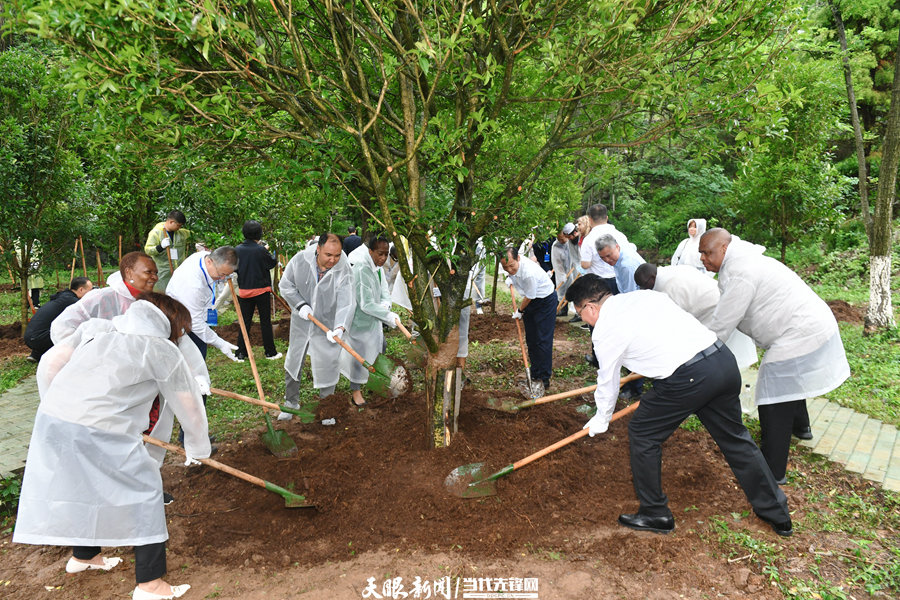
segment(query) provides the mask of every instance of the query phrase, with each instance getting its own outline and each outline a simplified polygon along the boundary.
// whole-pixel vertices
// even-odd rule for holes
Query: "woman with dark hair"
[[[261,242],[262,226],[258,221],[249,220],[244,223],[242,230],[245,241],[234,248],[237,253],[239,268],[237,272],[238,300],[240,308],[248,333],[251,328],[254,312],[258,311],[265,355],[267,359],[274,360],[283,357],[275,348],[271,319],[272,283],[271,270],[278,264],[274,254],[270,253],[267,245]],[[248,350],[245,346],[243,336],[239,334],[235,356],[241,360],[246,359]]]
[[[153,292],[141,294],[124,314],[108,319],[89,319],[47,353],[38,368],[37,379],[41,397],[28,454],[13,542],[31,544],[73,546],[73,554],[66,566],[67,573],[112,569],[123,560],[101,556],[101,546],[134,546],[136,586],[131,597],[135,600],[156,600],[181,597],[190,586],[171,586],[161,578],[166,573],[165,542],[168,538],[162,498],[162,483],[158,465],[141,440],[141,433],[148,428],[151,403],[159,395],[186,429],[185,450],[189,457],[205,458],[210,454],[207,418],[197,383],[175,343],[190,325],[188,310],[173,299]]]

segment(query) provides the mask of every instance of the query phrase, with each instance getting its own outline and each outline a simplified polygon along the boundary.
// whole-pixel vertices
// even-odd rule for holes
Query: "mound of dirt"
[[[830,300],[826,302],[831,309],[837,321],[841,321],[856,325],[863,325],[865,318],[865,308],[855,307],[843,300]]]

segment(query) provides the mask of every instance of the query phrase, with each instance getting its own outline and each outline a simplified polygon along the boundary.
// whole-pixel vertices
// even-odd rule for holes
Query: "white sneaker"
[[[135,587],[132,596],[132,600],[167,600],[183,596],[191,587],[188,583],[181,585],[174,585],[170,586],[172,591],[171,595],[161,595],[145,591],[139,587]]]
[[[293,414],[283,412],[279,412],[278,417],[277,415],[277,420],[282,421],[288,421],[293,418]],[[299,403],[285,402],[285,406],[294,409],[299,409]]]
[[[477,307],[476,310],[476,314],[479,315],[483,315],[484,313],[483,309],[481,307]]]
[[[71,556],[66,565],[66,572],[71,574],[74,573],[78,573],[90,570],[101,570],[108,571],[110,570],[122,562],[122,558],[118,557],[103,557],[103,564],[101,565],[92,564],[80,561]]]
[[[277,354],[270,356],[266,356],[265,358],[269,360],[276,360],[282,358],[283,354],[279,352]]]

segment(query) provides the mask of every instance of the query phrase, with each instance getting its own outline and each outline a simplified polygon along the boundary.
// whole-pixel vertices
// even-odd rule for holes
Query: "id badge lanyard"
[[[215,294],[214,287],[211,283],[204,266],[206,256],[200,258],[201,271],[204,275],[205,281],[211,293],[210,308],[207,309],[207,317],[206,321],[208,326],[217,326],[218,322],[218,314],[214,307],[215,305]]]

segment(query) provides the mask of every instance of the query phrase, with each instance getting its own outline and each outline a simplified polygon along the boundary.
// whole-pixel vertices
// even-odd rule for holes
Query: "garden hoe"
[[[486,477],[483,476],[484,463],[472,463],[458,467],[452,471],[445,480],[445,486],[454,494],[463,498],[474,498],[496,495],[496,480],[560,448],[588,435],[590,429],[584,428],[573,434],[508,466]],[[636,402],[620,410],[612,415],[610,422],[614,421],[634,411],[639,406],[640,402]]]
[[[525,397],[533,400],[543,395],[543,383],[540,384],[540,390],[536,389],[538,386],[532,381],[530,367],[524,340],[521,319],[514,319],[516,323],[518,337],[524,364],[527,383],[527,390],[522,390]],[[518,312],[515,296],[514,288],[510,285],[510,294],[514,312]]]
[[[520,403],[516,403],[509,400],[501,401],[493,398],[489,399],[485,406],[488,409],[514,413],[526,408],[563,399],[577,396],[581,394],[590,393],[596,390],[596,384],[584,387],[569,391],[546,396]],[[619,386],[621,388],[624,384],[642,377],[640,374],[633,373],[621,378]]]
[[[287,458],[297,453],[298,449],[294,441],[286,432],[274,429],[268,409],[263,408],[263,412],[267,431],[260,435],[260,439],[267,448],[276,456],[280,458]],[[229,278],[228,282],[242,335],[256,385],[260,401],[265,402],[265,395],[261,384],[261,380],[257,369],[249,337],[232,280]]]
[[[293,493],[288,490],[269,482],[209,458],[196,459],[201,463],[278,494],[284,498],[286,508],[315,508],[315,505],[307,502],[305,496]],[[184,449],[143,434],[143,442],[164,448],[170,451],[185,455]]]
[[[409,379],[406,370],[401,366],[397,366],[387,357],[382,354],[377,355],[373,365],[368,362],[339,337],[334,337],[335,341],[354,358],[362,364],[370,373],[366,386],[371,391],[383,397],[390,398],[395,398],[407,391],[409,387]],[[326,333],[330,330],[310,313],[309,319]]]

